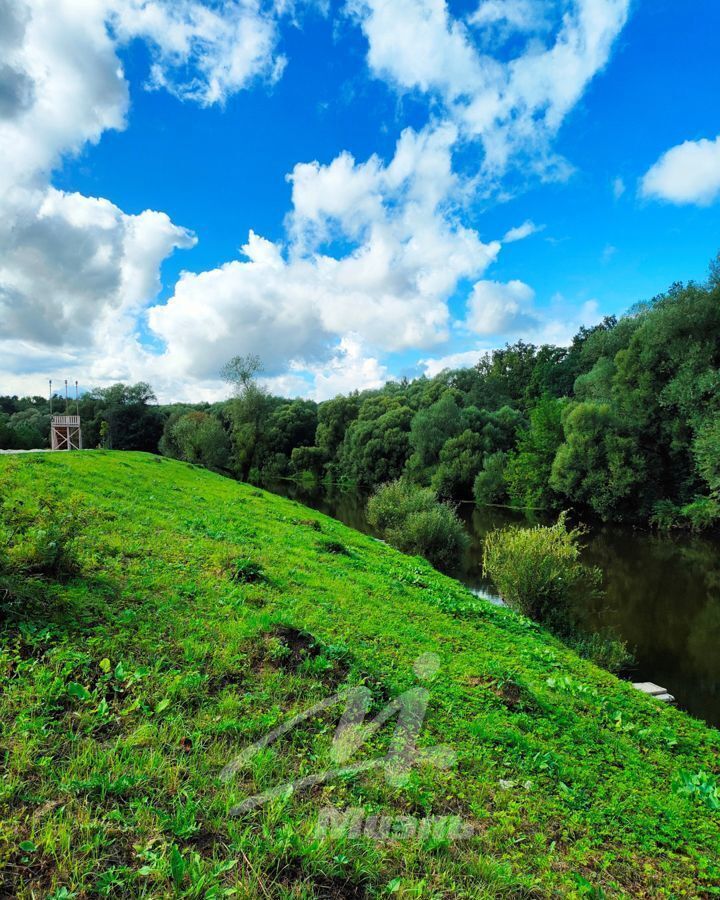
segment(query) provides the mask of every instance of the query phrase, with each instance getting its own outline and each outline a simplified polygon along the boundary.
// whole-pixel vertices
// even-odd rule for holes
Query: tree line
[[[255,482],[290,477],[349,483],[368,490],[400,478],[433,490],[440,499],[550,511],[572,508],[586,518],[603,521],[703,528],[720,523],[720,263],[715,262],[706,283],[675,284],[664,294],[636,306],[621,318],[607,317],[595,327],[581,328],[568,348],[518,342],[482,356],[475,367],[412,380],[392,381],[379,390],[356,392],[320,403],[272,396],[260,384],[261,364],[257,356],[237,357],[222,372],[233,388],[231,399],[215,404],[158,406],[148,385],[115,386],[85,394],[79,403],[88,445],[159,452]],[[0,399],[0,446],[22,446],[46,440],[50,424],[46,400],[4,397]]]

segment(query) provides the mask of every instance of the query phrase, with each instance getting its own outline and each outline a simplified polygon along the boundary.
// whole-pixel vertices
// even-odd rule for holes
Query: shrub
[[[680,526],[682,517],[682,512],[672,501],[665,499],[655,503],[649,522],[651,526],[663,531],[667,531]]]
[[[626,645],[608,629],[592,634],[586,633],[578,623],[580,608],[601,595],[602,574],[599,569],[586,566],[580,560],[580,539],[584,532],[582,528],[567,528],[565,514],[561,514],[556,524],[525,529],[515,526],[493,531],[486,538],[483,553],[483,572],[489,576],[508,605],[547,627],[580,655],[611,671],[618,671],[631,662],[633,658]]]
[[[720,502],[714,498],[708,497],[696,497],[694,501],[682,507],[682,513],[689,523],[690,527],[693,531],[700,531],[712,527],[720,521]]]
[[[653,513],[650,519],[650,524],[660,530],[669,530],[675,528],[689,528],[696,532],[713,527],[720,522],[720,502],[712,497],[696,497],[692,502],[680,507],[667,500],[658,501],[653,508]]]
[[[425,557],[431,564],[442,570],[450,570],[458,565],[468,544],[468,538],[462,523],[450,504],[439,501],[431,489],[417,487],[401,479],[380,487],[370,499],[367,512],[369,522],[389,544],[404,552]]]
[[[562,636],[566,643],[579,655],[612,672],[618,672],[635,661],[633,655],[629,650],[626,643],[618,638],[610,631],[606,629],[599,632],[590,634],[575,630]]]
[[[536,621],[561,627],[571,621],[573,609],[579,600],[599,596],[602,577],[601,570],[583,565],[579,560],[580,550],[579,539],[585,531],[581,528],[567,529],[565,515],[561,514],[555,525],[524,528],[513,526],[491,532],[486,538],[483,551],[483,570],[493,581],[504,600],[512,607]]]

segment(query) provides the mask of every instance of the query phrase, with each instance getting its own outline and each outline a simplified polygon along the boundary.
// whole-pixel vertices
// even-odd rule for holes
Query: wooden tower
[[[62,450],[67,451],[83,449],[82,442],[82,431],[79,413],[78,382],[75,382],[77,415],[67,415],[69,406],[68,389],[68,383],[65,379],[66,409],[66,415],[53,415],[51,421],[51,447],[52,451]],[[52,381],[50,381],[50,404],[52,413]]]
[[[51,423],[51,448],[53,451],[60,450],[82,450],[82,436],[81,421],[79,416],[53,416]]]

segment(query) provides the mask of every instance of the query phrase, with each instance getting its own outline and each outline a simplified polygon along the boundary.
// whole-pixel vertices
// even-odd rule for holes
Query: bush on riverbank
[[[607,633],[589,635],[583,632],[578,620],[579,611],[603,596],[601,569],[583,564],[580,560],[580,540],[585,531],[582,527],[568,528],[563,513],[554,525],[529,528],[513,526],[493,531],[486,537],[483,552],[483,573],[492,579],[501,596],[510,607],[549,628],[582,655],[615,672],[632,659],[624,643]]]
[[[382,485],[368,501],[367,514],[369,523],[379,530],[384,540],[403,552],[423,556],[438,569],[445,571],[451,570],[459,564],[468,545],[469,539],[451,504],[439,501],[431,489],[418,487],[402,480]]]

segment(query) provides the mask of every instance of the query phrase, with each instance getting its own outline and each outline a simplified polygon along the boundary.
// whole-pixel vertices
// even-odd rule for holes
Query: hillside
[[[0,458],[0,503],[68,502],[77,525],[75,575],[42,579],[5,596],[0,648],[1,679],[0,897],[374,897],[612,897],[709,896],[720,893],[719,733],[673,709],[659,704],[578,658],[529,621],[476,599],[455,580],[302,506],[191,466],[150,455],[100,452],[73,455],[43,454]],[[425,684],[431,693],[423,724],[421,695],[414,695],[419,749],[447,745],[456,763],[442,768],[431,760],[411,768],[406,779],[386,777],[380,768],[343,775],[232,816],[242,799],[302,777],[380,756],[389,749],[396,719],[392,718],[348,758],[330,750],[341,707],[326,708],[259,750],[227,781],[219,775],[240,751],[301,712],[354,684],[372,692],[372,716],[405,690]],[[404,825],[433,816],[459,816],[465,830],[462,841],[435,831],[391,841],[345,835],[323,840],[316,833],[319,812],[324,808],[363,808],[370,814],[411,817]]]

